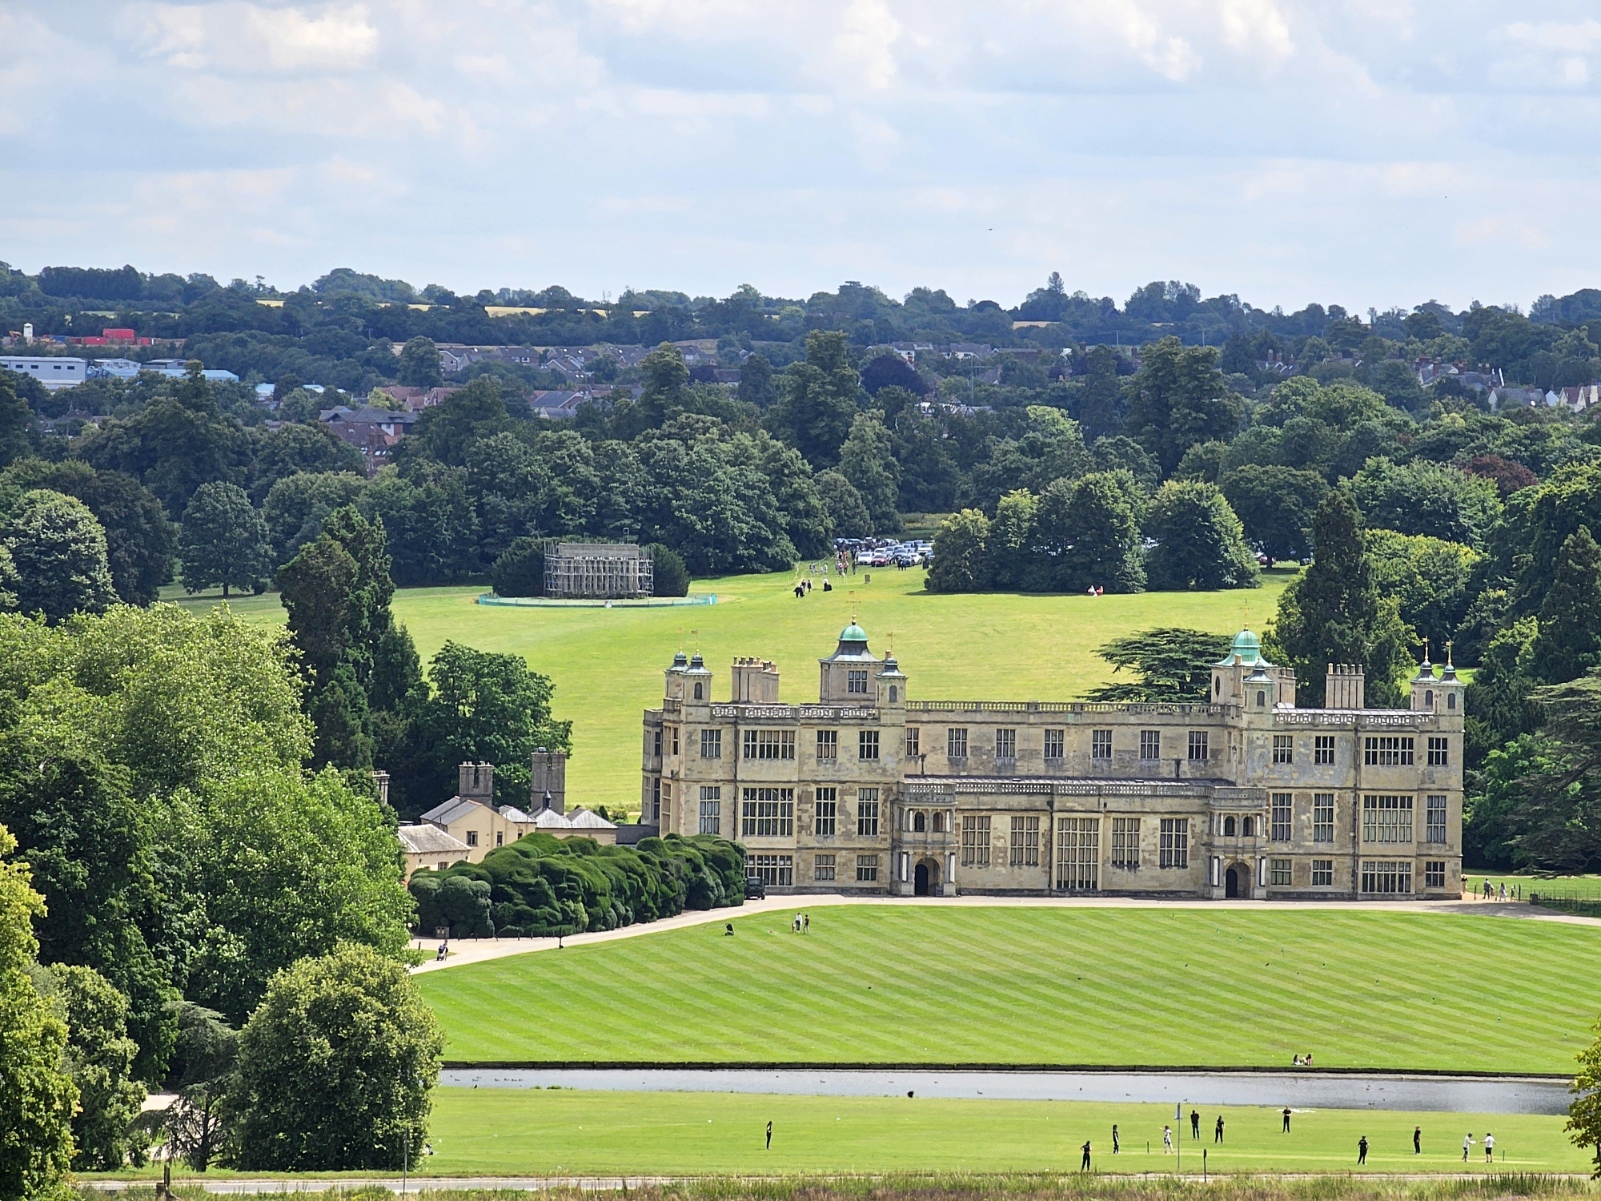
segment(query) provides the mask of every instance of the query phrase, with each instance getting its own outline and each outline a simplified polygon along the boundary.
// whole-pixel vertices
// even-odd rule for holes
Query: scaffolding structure
[[[631,543],[559,543],[547,552],[545,560],[545,597],[570,599],[632,599],[653,596],[653,561],[645,549]]]

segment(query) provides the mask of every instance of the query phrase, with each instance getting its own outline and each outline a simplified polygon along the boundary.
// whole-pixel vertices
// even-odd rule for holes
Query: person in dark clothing
[[[1214,1144],[1224,1143],[1224,1118],[1220,1114],[1216,1121],[1214,1133]]]
[[[1282,1132],[1287,1133],[1291,1132],[1291,1117],[1292,1111],[1287,1105],[1282,1111]]]
[[[1192,1130],[1192,1138],[1199,1139],[1199,1129],[1200,1119],[1198,1110],[1192,1110],[1190,1119]]]
[[[1415,1126],[1413,1137],[1414,1149],[1414,1154],[1417,1155],[1421,1154],[1421,1126]]]
[[[1111,1130],[1112,1152],[1115,1156],[1120,1153],[1120,1144],[1118,1128],[1114,1122]]]
[[[1365,1165],[1368,1148],[1368,1141],[1364,1135],[1359,1139],[1358,1148],[1358,1165]]]
[[[770,1119],[766,1125],[766,1148],[770,1149],[773,1131],[773,1123]]]
[[[1082,1146],[1081,1172],[1090,1170],[1091,1162],[1091,1145],[1090,1141],[1086,1141]]]

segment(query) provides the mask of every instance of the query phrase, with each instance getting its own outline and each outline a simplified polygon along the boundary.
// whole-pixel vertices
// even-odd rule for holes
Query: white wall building
[[[87,376],[87,362],[84,358],[48,356],[0,356],[0,367],[39,380],[47,390],[53,391],[76,386],[84,381]]]

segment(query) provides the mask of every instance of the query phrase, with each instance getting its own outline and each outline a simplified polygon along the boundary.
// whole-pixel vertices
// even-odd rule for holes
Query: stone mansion
[[[1178,704],[912,700],[897,660],[872,655],[866,633],[853,622],[821,665],[817,704],[781,704],[777,669],[764,659],[735,660],[729,699],[714,701],[712,675],[700,656],[677,655],[667,672],[664,702],[644,715],[642,821],[679,834],[716,833],[745,845],[749,872],[777,891],[910,895],[1098,893],[1156,897],[1360,900],[1459,896],[1461,885],[1463,685],[1452,666],[1420,665],[1406,709],[1365,709],[1362,669],[1330,665],[1325,709],[1297,709],[1294,672],[1263,660],[1256,635],[1244,630],[1212,671],[1210,703]]]

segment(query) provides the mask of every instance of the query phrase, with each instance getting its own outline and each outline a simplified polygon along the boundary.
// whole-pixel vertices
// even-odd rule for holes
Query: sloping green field
[[[1601,1007],[1601,927],[1498,918],[1329,908],[1312,910],[1105,909],[859,905],[815,908],[809,935],[791,935],[785,912],[734,917],[735,937],[724,937],[721,924],[666,931],[603,944],[511,957],[423,975],[417,980],[446,1027],[452,1061],[555,1061],[564,1060],[967,1063],[1228,1066],[1290,1066],[1293,1054],[1312,1052],[1323,1067],[1570,1073]]]
[[[642,709],[661,703],[663,672],[678,649],[701,650],[715,674],[714,697],[727,697],[729,664],[736,655],[773,658],[782,672],[782,697],[792,703],[816,699],[818,658],[833,652],[838,633],[856,612],[879,654],[891,643],[909,679],[909,696],[924,699],[1072,699],[1109,678],[1109,667],[1093,650],[1116,636],[1166,624],[1232,634],[1246,624],[1259,629],[1269,621],[1291,572],[1266,573],[1261,589],[1208,593],[1151,593],[1129,596],[928,595],[922,569],[859,572],[831,593],[822,592],[820,575],[811,594],[799,601],[793,596],[794,572],[696,581],[691,593],[717,595],[718,605],[645,609],[488,607],[475,604],[480,588],[409,589],[397,592],[392,608],[411,632],[425,660],[449,639],[484,650],[517,653],[554,680],[556,714],[574,720],[574,755],[569,768],[569,804],[638,807],[640,791],[639,744]],[[233,602],[249,619],[277,622],[284,618],[275,594]],[[211,607],[216,597],[182,600],[189,607]]]

